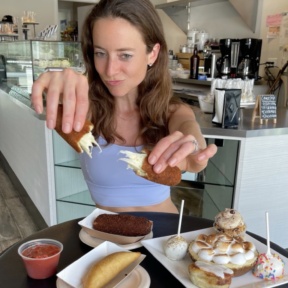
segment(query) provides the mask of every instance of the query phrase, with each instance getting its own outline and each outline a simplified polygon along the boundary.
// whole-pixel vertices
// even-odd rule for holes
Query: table
[[[3,252],[0,256],[0,284],[4,284],[5,288],[52,288],[56,287],[56,276],[50,278],[45,280],[34,280],[27,277],[25,269],[21,260],[17,252],[18,247],[23,243],[29,240],[41,238],[52,238],[62,242],[64,246],[57,271],[60,271],[73,262],[92,249],[92,248],[81,242],[79,238],[80,227],[78,223],[80,219],[74,219],[42,230],[18,242]],[[142,267],[146,269],[150,276],[151,280],[151,288],[183,287],[183,285],[160,263],[143,247],[133,250],[134,251],[139,251],[147,256],[141,264]],[[153,221],[153,237],[158,237],[176,234],[178,226],[178,214],[151,212],[132,212],[128,214],[146,217]],[[212,226],[212,221],[207,219],[200,218],[184,215],[183,218],[181,232],[187,232],[207,228]],[[288,258],[288,252],[277,245],[271,243],[271,247],[284,256]],[[261,242],[266,243],[265,239],[251,233],[248,233]],[[286,287],[284,285],[280,287]]]

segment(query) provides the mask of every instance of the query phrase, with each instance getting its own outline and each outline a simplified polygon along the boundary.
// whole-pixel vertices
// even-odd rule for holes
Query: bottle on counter
[[[194,50],[193,54],[190,59],[190,79],[198,79],[198,72],[199,68],[200,58],[198,54],[198,52],[197,45],[194,45]]]

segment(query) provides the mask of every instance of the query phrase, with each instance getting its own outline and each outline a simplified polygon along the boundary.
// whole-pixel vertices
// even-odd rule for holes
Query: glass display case
[[[44,69],[53,67],[58,68],[65,68],[69,67],[75,70],[82,72],[83,70],[83,65],[81,47],[81,42],[43,41],[39,40],[25,40],[21,41],[6,41],[0,42],[0,57],[4,57],[6,66],[6,70],[7,84],[15,85],[20,87],[27,91],[30,95],[33,82],[46,70]]]

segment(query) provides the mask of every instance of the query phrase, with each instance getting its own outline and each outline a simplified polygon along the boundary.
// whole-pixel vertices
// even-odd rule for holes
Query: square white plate
[[[73,287],[78,288],[82,288],[81,280],[90,267],[92,265],[106,256],[112,253],[120,251],[125,251],[129,252],[129,250],[124,249],[113,243],[106,241],[95,248],[83,256],[61,271],[57,275],[58,278],[63,281],[67,284]],[[121,275],[117,276],[118,284],[121,280],[121,279],[125,281],[129,275],[125,269]],[[133,269],[137,267],[139,263],[141,263],[146,256],[142,254],[130,272],[131,274],[133,271]],[[146,273],[148,276],[150,282],[149,275]]]
[[[188,253],[183,260],[177,261],[169,260],[166,256],[163,249],[164,245],[167,241],[172,235],[169,236],[167,236],[145,240],[140,241],[144,247],[175,277],[186,287],[194,288],[198,288],[194,285],[193,285],[189,277],[188,268],[189,265],[192,261]],[[230,288],[239,288],[245,285],[253,283],[258,283],[262,286],[252,286],[255,287],[274,287],[280,284],[279,283],[275,284],[275,282],[268,282],[253,276],[252,272],[249,272],[244,275],[237,277],[233,278]],[[182,233],[181,234],[189,243],[193,240],[200,234],[208,234],[215,233],[215,230],[212,228],[205,228],[207,229],[198,230],[190,232]],[[248,241],[253,242],[257,249],[259,253],[266,253],[267,249],[266,245],[260,242],[254,238],[247,234],[246,233],[245,239]],[[288,259],[281,255],[280,256],[285,263],[285,274],[288,274]],[[279,254],[275,251],[271,248],[271,252]],[[286,279],[285,283],[288,282],[288,279]]]

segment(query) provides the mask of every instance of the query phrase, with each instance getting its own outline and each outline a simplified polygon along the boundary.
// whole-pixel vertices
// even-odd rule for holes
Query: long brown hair
[[[138,87],[138,96],[136,104],[138,105],[141,119],[141,128],[140,135],[146,145],[152,145],[168,133],[168,124],[169,108],[172,101],[172,83],[168,68],[168,52],[161,21],[157,12],[152,4],[149,0],[100,0],[91,11],[84,22],[82,33],[82,49],[89,85],[90,112],[91,120],[94,125],[93,133],[97,137],[101,134],[108,143],[114,143],[116,138],[120,139],[125,142],[121,135],[117,134],[114,123],[114,115],[115,109],[114,98],[101,80],[99,75],[94,66],[94,56],[93,39],[92,34],[94,23],[101,18],[114,17],[119,17],[126,20],[135,27],[140,32],[147,47],[147,53],[151,52],[155,44],[159,43],[161,48],[157,59],[151,68],[147,70],[146,77]]]

